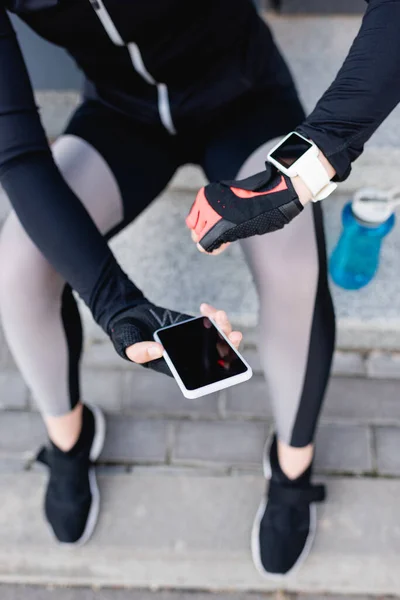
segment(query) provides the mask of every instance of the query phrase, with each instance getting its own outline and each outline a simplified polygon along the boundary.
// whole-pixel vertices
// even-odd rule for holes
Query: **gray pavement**
[[[56,547],[41,516],[46,472],[32,461],[36,450],[46,439],[39,415],[20,402],[0,412],[0,582],[46,585],[80,585],[88,588],[76,593],[76,600],[109,599],[98,594],[126,594],[122,592],[94,591],[89,587],[169,588],[244,591],[273,591],[284,589],[293,593],[395,595],[400,591],[398,501],[400,490],[400,462],[398,448],[400,441],[400,381],[336,377],[331,381],[317,439],[316,477],[328,482],[328,502],[319,508],[319,530],[314,550],[299,575],[286,581],[268,582],[259,577],[250,560],[249,536],[255,511],[266,486],[261,474],[262,448],[271,426],[271,410],[261,377],[257,375],[248,383],[203,400],[183,401],[175,383],[141,369],[119,369],[86,372],[88,400],[102,405],[109,412],[107,440],[99,469],[102,504],[101,519],[92,541],[83,548],[70,550]],[[54,591],[35,587],[26,592],[26,600],[49,597]],[[113,405],[107,372],[119,383],[120,399]],[[75,590],[63,590],[57,598],[68,600]],[[8,600],[16,590],[10,586],[0,597]],[[150,389],[157,391],[158,400],[151,399]],[[89,380],[99,376],[104,385]]]
[[[243,592],[239,593],[229,592],[212,593],[208,592],[184,591],[157,591],[101,588],[103,589],[47,587],[0,585],[0,596],[2,600],[369,600],[364,596],[342,596],[293,594],[283,593],[265,593]],[[382,596],[379,600],[386,600]]]
[[[400,551],[400,529],[398,523],[398,502],[400,483],[399,479],[355,478],[327,478],[328,500],[319,510],[319,530],[312,553],[298,574],[286,580],[272,581],[261,578],[253,566],[250,556],[250,533],[253,519],[266,484],[259,475],[215,476],[200,475],[171,477],[167,474],[118,474],[100,476],[99,482],[102,494],[102,513],[94,537],[86,547],[72,549],[55,548],[53,540],[40,517],[43,494],[44,477],[37,473],[3,474],[0,480],[0,581],[10,583],[25,583],[117,587],[271,591],[281,589],[314,593],[361,594],[398,594],[400,587],[399,555]]]
[[[272,412],[265,383],[261,375],[256,375],[247,383],[195,401],[184,399],[174,381],[136,367],[130,372],[125,370],[93,371],[85,372],[84,399],[100,406],[108,413],[108,430],[106,442],[100,461],[110,469],[114,467],[127,472],[137,469],[181,474],[202,472],[228,475],[237,472],[261,472],[261,459],[264,443],[272,426]],[[331,382],[323,409],[317,439],[316,471],[322,473],[396,477],[400,475],[400,456],[396,449],[400,442],[400,381],[334,377]],[[21,403],[21,397],[17,394],[15,406],[4,387],[0,389],[0,396],[8,397],[7,409],[0,412],[0,472],[17,472],[31,469],[35,451],[45,440],[45,431],[39,414]],[[14,379],[6,377],[4,381],[12,381],[11,392],[16,386]],[[118,383],[113,390],[108,378],[113,383]]]

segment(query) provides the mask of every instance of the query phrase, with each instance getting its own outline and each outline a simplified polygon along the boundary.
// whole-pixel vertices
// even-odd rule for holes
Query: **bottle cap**
[[[386,192],[372,188],[365,188],[356,192],[352,204],[352,211],[356,218],[368,223],[381,224],[388,220],[394,211],[394,206],[392,200],[392,196],[390,192]]]

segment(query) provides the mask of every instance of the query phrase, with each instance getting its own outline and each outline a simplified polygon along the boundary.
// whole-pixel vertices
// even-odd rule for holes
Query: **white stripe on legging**
[[[116,45],[121,46],[126,46],[128,51],[134,68],[146,82],[157,87],[158,101],[158,109],[161,122],[170,134],[176,134],[176,130],[172,118],[167,86],[163,83],[158,83],[147,70],[144,64],[140,50],[137,44],[133,42],[125,44],[110,16],[102,0],[89,0],[104,28],[112,42]]]

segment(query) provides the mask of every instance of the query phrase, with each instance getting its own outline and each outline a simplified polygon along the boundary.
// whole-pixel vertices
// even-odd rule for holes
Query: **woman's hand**
[[[298,176],[291,179],[293,187],[296,192],[301,203],[304,207],[311,199],[311,194],[309,190],[302,180]],[[215,250],[209,252],[204,249],[200,243],[200,237],[193,228],[191,231],[191,236],[192,240],[196,243],[198,250],[202,253],[215,256],[220,254],[225,251],[230,244],[230,242],[224,243]]]
[[[311,199],[311,194],[309,190],[302,180],[298,177],[293,177],[291,181],[301,203],[304,207]],[[200,237],[193,228],[191,231],[191,236],[192,240],[196,243],[198,250],[202,253],[215,256],[220,254],[225,251],[228,246],[229,248],[230,242],[224,243],[215,250],[208,252],[205,250],[199,242],[200,241]]]
[[[217,256],[229,246],[230,242],[275,231],[282,228],[301,212],[303,208],[312,198],[312,194],[299,176],[290,178],[280,173],[271,163],[266,163],[266,170],[242,180],[211,183],[200,190],[186,220],[187,225],[191,231],[192,240],[196,243],[200,252]],[[337,173],[320,150],[318,157],[331,180]]]
[[[168,367],[162,358],[163,350],[161,344],[151,340],[155,331],[160,328],[187,320],[190,316],[156,306],[146,301],[146,302],[130,309],[115,318],[111,326],[110,336],[115,348],[120,356],[135,363],[143,365],[165,374],[171,375]],[[232,331],[232,327],[226,313],[207,304],[202,304],[200,308],[202,315],[213,319],[228,338],[234,347],[238,348],[242,339],[242,334],[237,331]]]
[[[224,181],[210,184],[200,190],[188,216],[186,220],[187,225],[194,233],[194,241],[209,253],[221,248],[226,243],[257,235],[261,235],[281,229],[300,213],[303,209],[303,204],[300,199],[291,179],[278,171],[273,165],[266,163],[266,170],[240,181]]]

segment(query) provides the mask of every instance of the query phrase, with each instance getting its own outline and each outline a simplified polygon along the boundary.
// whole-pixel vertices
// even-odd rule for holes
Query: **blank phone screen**
[[[194,390],[246,372],[247,367],[238,355],[220,334],[218,330],[208,318],[202,317],[159,331],[158,336],[164,348],[168,354],[185,386],[189,390]]]

